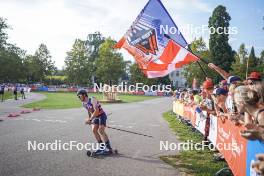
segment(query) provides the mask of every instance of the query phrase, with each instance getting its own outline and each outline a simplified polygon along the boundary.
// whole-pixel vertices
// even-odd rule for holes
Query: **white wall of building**
[[[173,85],[174,86],[178,88],[182,88],[186,86],[186,80],[183,74],[183,68],[179,68],[169,74],[169,78],[171,81]]]

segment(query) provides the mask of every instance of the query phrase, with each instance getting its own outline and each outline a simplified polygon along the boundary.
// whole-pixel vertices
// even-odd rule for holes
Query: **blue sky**
[[[73,43],[76,38],[86,39],[88,34],[97,31],[101,31],[105,37],[110,36],[116,40],[120,39],[135,19],[136,17],[147,2],[147,0],[44,0],[7,0],[0,0],[0,16],[6,18],[8,23],[13,29],[7,31],[10,37],[9,41],[26,50],[28,54],[33,54],[41,42],[47,45],[56,64],[60,69],[64,64],[64,59],[66,56],[66,52],[70,50]],[[231,27],[237,27],[238,34],[230,36],[229,42],[234,50],[237,50],[241,43],[245,43],[248,49],[254,46],[257,56],[264,48],[264,21],[261,16],[264,16],[264,0],[258,0],[247,1],[241,0],[190,0],[186,1],[182,0],[161,0],[169,12],[179,28],[183,30],[191,26],[195,28],[204,25],[208,25],[208,20],[211,15],[214,8],[220,4],[226,6],[227,10],[231,17]],[[189,43],[195,38],[202,36],[208,45],[209,34],[205,32],[197,34],[188,32],[184,35]],[[126,60],[133,60],[133,58],[122,49],[122,52]]]

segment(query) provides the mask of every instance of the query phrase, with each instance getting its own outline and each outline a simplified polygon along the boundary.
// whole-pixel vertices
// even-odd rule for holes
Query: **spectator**
[[[238,113],[243,113],[245,112],[249,114],[252,118],[254,124],[260,125],[264,125],[264,105],[260,103],[259,102],[260,97],[258,95],[256,91],[252,90],[245,86],[240,86],[235,89],[234,96],[235,103],[237,107]]]
[[[210,114],[215,114],[214,103],[211,95],[212,95],[214,89],[214,85],[212,81],[212,80],[207,78],[207,79],[203,84],[203,89],[206,95],[206,98],[203,105],[202,104],[201,109],[207,111],[207,115],[205,125],[205,130],[204,141],[207,141],[207,138],[209,134],[210,122]]]
[[[185,89],[183,89],[182,92],[181,92],[179,97],[180,101],[184,101],[185,97],[185,95],[187,92],[187,90]]]
[[[254,72],[250,73],[251,74],[247,77],[247,81],[246,79],[248,85],[259,83],[261,83],[262,77],[261,79],[261,74],[258,72]]]
[[[228,95],[228,91],[222,88],[218,88],[214,90],[213,95],[214,96],[212,96],[214,100],[216,113],[218,117],[219,117],[224,121],[226,116],[228,116],[227,114],[228,112],[226,106],[226,100]]]
[[[203,100],[202,96],[200,94],[199,96],[199,91],[197,90],[193,90],[193,93],[194,103],[199,106],[199,104],[200,106]]]
[[[187,101],[188,104],[192,104],[194,101],[193,90],[189,89],[188,93],[186,94],[188,94]]]
[[[258,95],[260,98],[259,103],[264,103],[264,83],[260,82],[254,82],[253,84],[249,84],[248,87],[252,90],[256,91]]]
[[[219,87],[224,89],[228,91],[228,87],[227,80],[222,80],[219,85]]]
[[[206,79],[208,80],[204,81],[203,85],[203,89],[205,93],[206,97],[204,102],[204,106],[203,104],[202,109],[207,111],[207,112],[211,114],[215,114],[214,107],[214,103],[211,95],[212,95],[214,89],[214,85],[212,81],[210,79]]]
[[[2,103],[4,100],[4,93],[5,85],[3,83],[0,87],[0,91],[1,99]]]
[[[16,100],[18,100],[17,95],[17,85],[14,85],[13,92],[15,101]]]
[[[229,84],[228,90],[229,88],[228,96],[227,96],[225,105],[227,110],[229,114],[233,114],[237,113],[237,112],[234,102],[234,96],[233,98],[234,92],[236,87],[243,85],[241,81],[240,80],[239,82],[240,78],[232,76],[232,78],[231,76],[227,82],[228,86]]]
[[[20,90],[21,96],[22,94],[22,99],[26,99],[24,89],[24,87],[21,87]]]

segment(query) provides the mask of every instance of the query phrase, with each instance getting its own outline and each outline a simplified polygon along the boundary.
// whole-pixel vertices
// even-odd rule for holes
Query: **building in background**
[[[177,88],[182,88],[186,87],[186,80],[183,74],[183,68],[179,68],[169,74],[169,78],[171,81],[173,86]]]

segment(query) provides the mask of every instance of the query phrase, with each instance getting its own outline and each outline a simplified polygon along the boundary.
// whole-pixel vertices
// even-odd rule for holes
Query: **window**
[[[176,71],[176,77],[179,77],[179,71]]]

